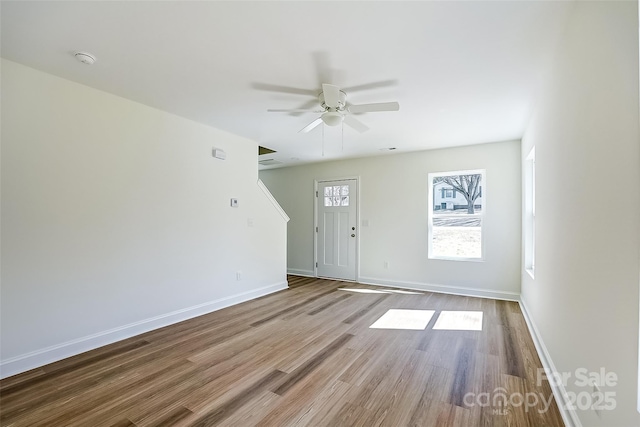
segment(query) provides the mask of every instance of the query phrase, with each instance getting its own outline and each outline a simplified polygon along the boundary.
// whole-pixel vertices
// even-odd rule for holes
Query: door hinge
[[[316,197],[320,196],[319,195],[319,193],[317,190],[316,192]]]
[[[315,265],[317,269],[318,266],[318,263],[316,261]]]
[[[318,232],[319,231],[317,226],[316,228],[316,232]]]

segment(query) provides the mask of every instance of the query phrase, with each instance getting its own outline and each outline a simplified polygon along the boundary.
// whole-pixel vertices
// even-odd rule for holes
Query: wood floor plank
[[[326,425],[331,426],[342,426],[363,427],[367,427],[370,425],[369,420],[372,416],[370,411],[362,407],[360,407],[349,402],[346,402],[341,408],[334,418]]]
[[[153,427],[171,427],[181,420],[190,416],[194,414],[191,411],[183,407],[176,408],[178,409],[173,410],[163,418],[157,422],[153,424]]]
[[[322,350],[304,363],[298,368],[288,375],[286,380],[272,391],[276,394],[283,395],[326,359],[347,343],[354,335],[349,334],[343,334]]]
[[[379,403],[376,407],[372,407],[373,417],[379,425],[409,425],[413,415],[420,403],[421,394],[415,390],[423,390],[428,383],[434,368],[426,363],[425,353],[419,351],[413,350],[410,358],[406,363],[401,373],[392,385],[388,387],[386,400]]]
[[[340,302],[341,302],[346,299],[351,297],[351,295],[349,294],[343,294],[332,300],[308,312],[309,315],[315,315]]]
[[[322,293],[306,299],[296,304],[291,305],[270,315],[265,317],[250,324],[250,326],[259,326],[275,318],[282,316],[307,305],[318,299],[323,297],[323,296],[331,294],[335,292],[335,289],[331,289]]]
[[[30,388],[35,387],[44,382],[56,382],[60,376],[75,371],[93,364],[134,350],[149,344],[147,341],[141,340],[120,348],[115,348],[109,351],[105,351],[85,358],[74,357],[72,363],[67,363],[63,366],[48,368],[45,373],[14,384],[11,386],[1,388],[0,395],[3,399]]]
[[[96,427],[227,426],[463,426],[467,427],[528,426],[562,426],[562,420],[548,383],[537,384],[537,371],[542,366],[517,303],[512,302],[349,283],[289,275],[289,289],[150,332],[0,381],[0,425],[13,427],[32,426]],[[390,309],[435,311],[425,330],[369,328]],[[433,330],[434,325],[443,311],[479,311],[483,313],[482,330]],[[483,393],[493,396],[498,392],[539,394],[540,400],[534,407],[481,405],[473,398]]]
[[[466,394],[473,391],[472,387],[473,377],[473,373],[475,365],[475,341],[467,338],[461,338],[459,347],[457,351],[456,362],[456,366],[454,371],[454,380],[449,402],[453,405],[461,407],[466,407],[464,400]]]
[[[113,424],[111,424],[111,427],[136,427],[136,425],[134,423],[127,419],[123,419]]]
[[[246,390],[234,397],[224,404],[207,413],[191,424],[194,427],[199,427],[214,426],[230,416],[255,397],[263,392],[288,374],[275,370],[264,377],[255,383],[250,385]]]
[[[354,323],[354,322],[362,317],[373,309],[377,305],[383,302],[383,300],[387,298],[387,294],[379,297],[375,300],[363,308],[350,315],[350,316],[343,320],[343,323],[350,324]]]
[[[283,394],[279,405],[268,413],[255,425],[265,427],[287,425],[303,425],[318,413],[322,413],[333,405],[336,399],[343,391],[336,391],[335,384],[337,388],[346,387],[347,392],[350,386],[341,384],[336,379],[342,372],[353,358],[353,350],[343,346],[332,355],[331,359],[319,365],[317,369],[311,372],[307,376],[296,383],[287,393]]]
[[[311,404],[303,411],[301,416],[296,421],[299,425],[320,426],[330,425],[329,420],[334,417],[341,408],[345,400],[345,395],[350,391],[351,387],[349,384],[339,381],[333,381],[329,387],[324,387],[322,391],[313,398]]]
[[[216,427],[227,427],[250,426],[254,426],[261,422],[274,408],[281,407],[281,405],[283,398],[269,391],[265,391],[257,396],[248,404],[243,407],[241,411],[237,411],[224,420],[219,423]],[[190,425],[189,423],[185,423],[185,427]],[[179,425],[175,427],[183,427]]]
[[[311,331],[307,330],[308,337],[302,337],[303,333],[290,336],[287,340],[281,343],[280,348],[288,348],[289,354],[285,353],[283,358],[277,364],[278,369],[288,373],[294,371],[304,364],[317,353],[318,349],[323,348],[328,345],[334,340],[337,333],[341,332],[346,333],[348,328],[344,325],[337,325],[327,322],[326,324],[315,327]]]

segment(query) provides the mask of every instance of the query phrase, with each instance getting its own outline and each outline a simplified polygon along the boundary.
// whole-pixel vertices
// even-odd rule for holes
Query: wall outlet
[[[237,271],[236,274],[236,280],[238,281],[242,280],[242,273],[241,271]]]
[[[230,206],[233,207],[237,207],[239,206],[238,199],[234,198],[231,198],[230,202]]]

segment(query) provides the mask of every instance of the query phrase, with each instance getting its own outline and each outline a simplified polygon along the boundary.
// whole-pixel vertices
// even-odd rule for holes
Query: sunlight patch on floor
[[[377,289],[355,288],[340,288],[337,290],[354,292],[358,293],[379,294],[388,294],[392,293],[401,294],[416,295],[420,295],[423,293],[419,292],[410,291],[391,289]]]
[[[424,330],[431,319],[435,312],[434,310],[419,310],[397,309],[390,309],[369,327],[373,329],[395,329],[418,330]]]
[[[437,319],[433,329],[436,330],[460,330],[481,331],[482,327],[483,311],[442,311]]]

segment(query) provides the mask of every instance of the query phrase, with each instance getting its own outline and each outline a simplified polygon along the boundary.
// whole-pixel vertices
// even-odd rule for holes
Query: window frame
[[[524,219],[523,223],[524,233],[524,257],[523,261],[524,269],[533,280],[535,277],[535,186],[535,145],[525,159],[524,176]]]
[[[428,259],[470,262],[484,262],[486,253],[485,246],[485,227],[486,205],[486,169],[475,169],[471,170],[462,170],[438,172],[432,172],[428,174],[427,185],[428,183],[427,219],[428,225],[427,236],[428,246],[427,251]],[[482,208],[480,214],[474,214],[471,216],[480,218],[480,230],[481,234],[480,251],[480,257],[475,258],[434,255],[433,250],[433,229],[434,207],[434,188],[433,181],[435,177],[466,175],[474,175],[481,174],[481,182],[482,192],[480,196],[482,199]],[[460,216],[457,214],[448,214],[451,216]],[[448,215],[437,214],[439,217]]]

